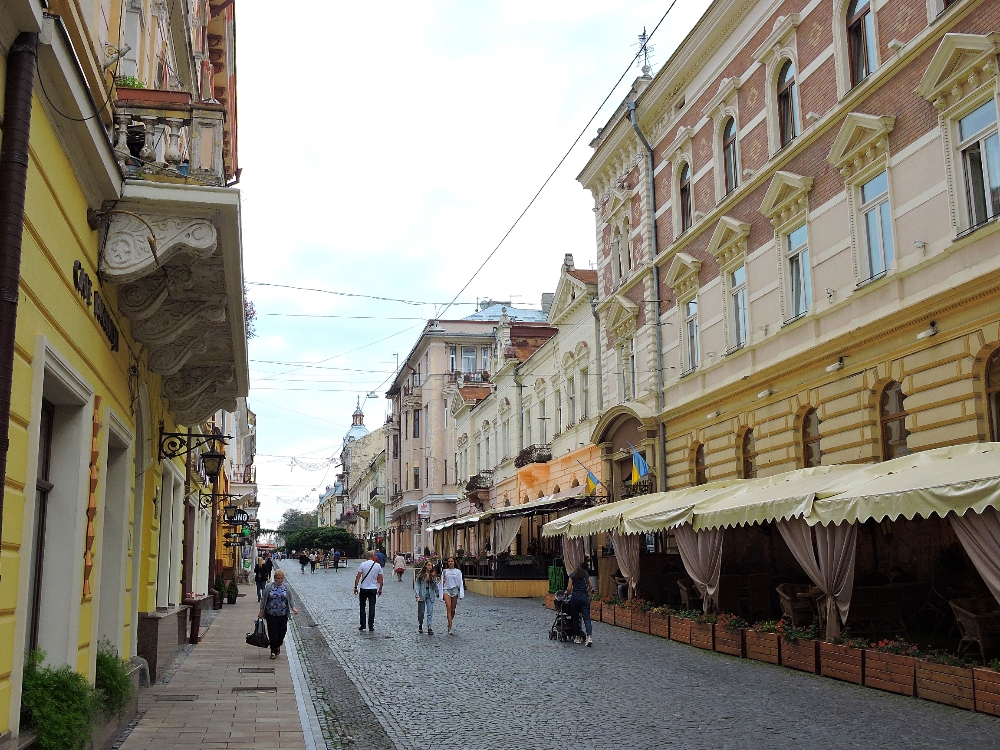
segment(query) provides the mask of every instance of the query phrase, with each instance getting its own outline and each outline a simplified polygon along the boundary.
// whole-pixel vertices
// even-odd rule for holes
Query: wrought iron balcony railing
[[[466,491],[470,492],[489,489],[493,486],[493,470],[483,470],[476,475],[470,478],[465,487]]]
[[[551,460],[552,456],[551,446],[548,444],[536,444],[524,448],[518,455],[515,460],[515,467],[520,468],[533,463],[545,463]]]

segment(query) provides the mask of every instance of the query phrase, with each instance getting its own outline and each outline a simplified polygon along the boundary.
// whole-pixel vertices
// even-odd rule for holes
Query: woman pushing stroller
[[[584,643],[584,634],[581,630],[579,622],[582,614],[586,633],[586,643],[587,647],[592,647],[592,626],[590,612],[590,593],[592,589],[589,573],[581,562],[569,577],[566,590],[567,594],[571,594],[570,602],[574,632],[574,642],[578,644]]]

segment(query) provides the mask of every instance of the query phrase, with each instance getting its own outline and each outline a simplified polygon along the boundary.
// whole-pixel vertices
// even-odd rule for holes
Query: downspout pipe
[[[595,335],[595,343],[597,386],[598,410],[598,415],[602,414],[604,409],[603,396],[603,373],[601,343],[600,322],[600,318],[597,309],[597,296],[595,295],[591,300],[591,308],[594,319]]]
[[[656,260],[658,253],[658,247],[656,225],[656,210],[654,180],[654,154],[653,149],[637,123],[636,102],[631,100],[625,102],[629,112],[632,126],[646,150],[647,182],[651,240],[654,305],[654,325],[656,356],[656,410],[658,441],[658,491],[666,491],[666,459],[664,426],[661,416],[663,409],[663,388],[662,334],[659,269]]]
[[[29,161],[29,144],[34,76],[38,37],[36,33],[22,32],[15,38],[7,57],[2,147],[0,151],[0,478],[5,478],[9,445],[9,425],[15,349],[15,330],[17,314],[26,186]],[[0,481],[0,537],[2,533],[4,482]]]

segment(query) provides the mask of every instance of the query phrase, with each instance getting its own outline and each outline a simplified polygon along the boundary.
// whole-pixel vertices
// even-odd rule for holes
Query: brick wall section
[[[879,56],[881,61],[890,60],[894,53],[887,47],[890,41],[897,39],[905,43],[922,31],[927,26],[927,14],[925,0],[890,0],[876,12],[877,33],[880,44]]]
[[[796,46],[798,57],[798,70],[803,70],[819,56],[832,42],[832,9],[833,3],[828,1],[819,5],[805,18],[801,22],[796,32]],[[819,71],[813,74],[818,75]]]
[[[633,286],[627,291],[625,295],[632,303],[636,304],[639,310],[636,323],[638,329],[646,324],[646,309],[644,289],[644,284],[638,283]]]
[[[835,59],[830,57],[800,85],[800,101],[803,128],[810,123],[804,117],[811,112],[824,115],[837,104],[836,76]]]

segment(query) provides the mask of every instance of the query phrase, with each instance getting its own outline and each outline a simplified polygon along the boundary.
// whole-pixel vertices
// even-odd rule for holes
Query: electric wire
[[[248,285],[271,287],[287,289],[299,291],[307,291],[338,296],[361,298],[382,301],[395,302],[412,305],[440,305],[445,303],[437,302],[421,301],[387,297],[357,293],[342,292],[324,289],[265,282],[246,281]],[[473,302],[454,302],[451,304],[460,305],[476,305],[479,303]]]
[[[467,289],[507,239],[536,201],[542,192],[561,167],[613,95],[641,55],[645,52],[651,39],[676,4],[677,0],[672,0],[666,11],[641,46],[620,77],[575,139],[526,206],[497,244],[455,296],[453,300],[435,314],[435,318],[441,318],[444,314]]]

